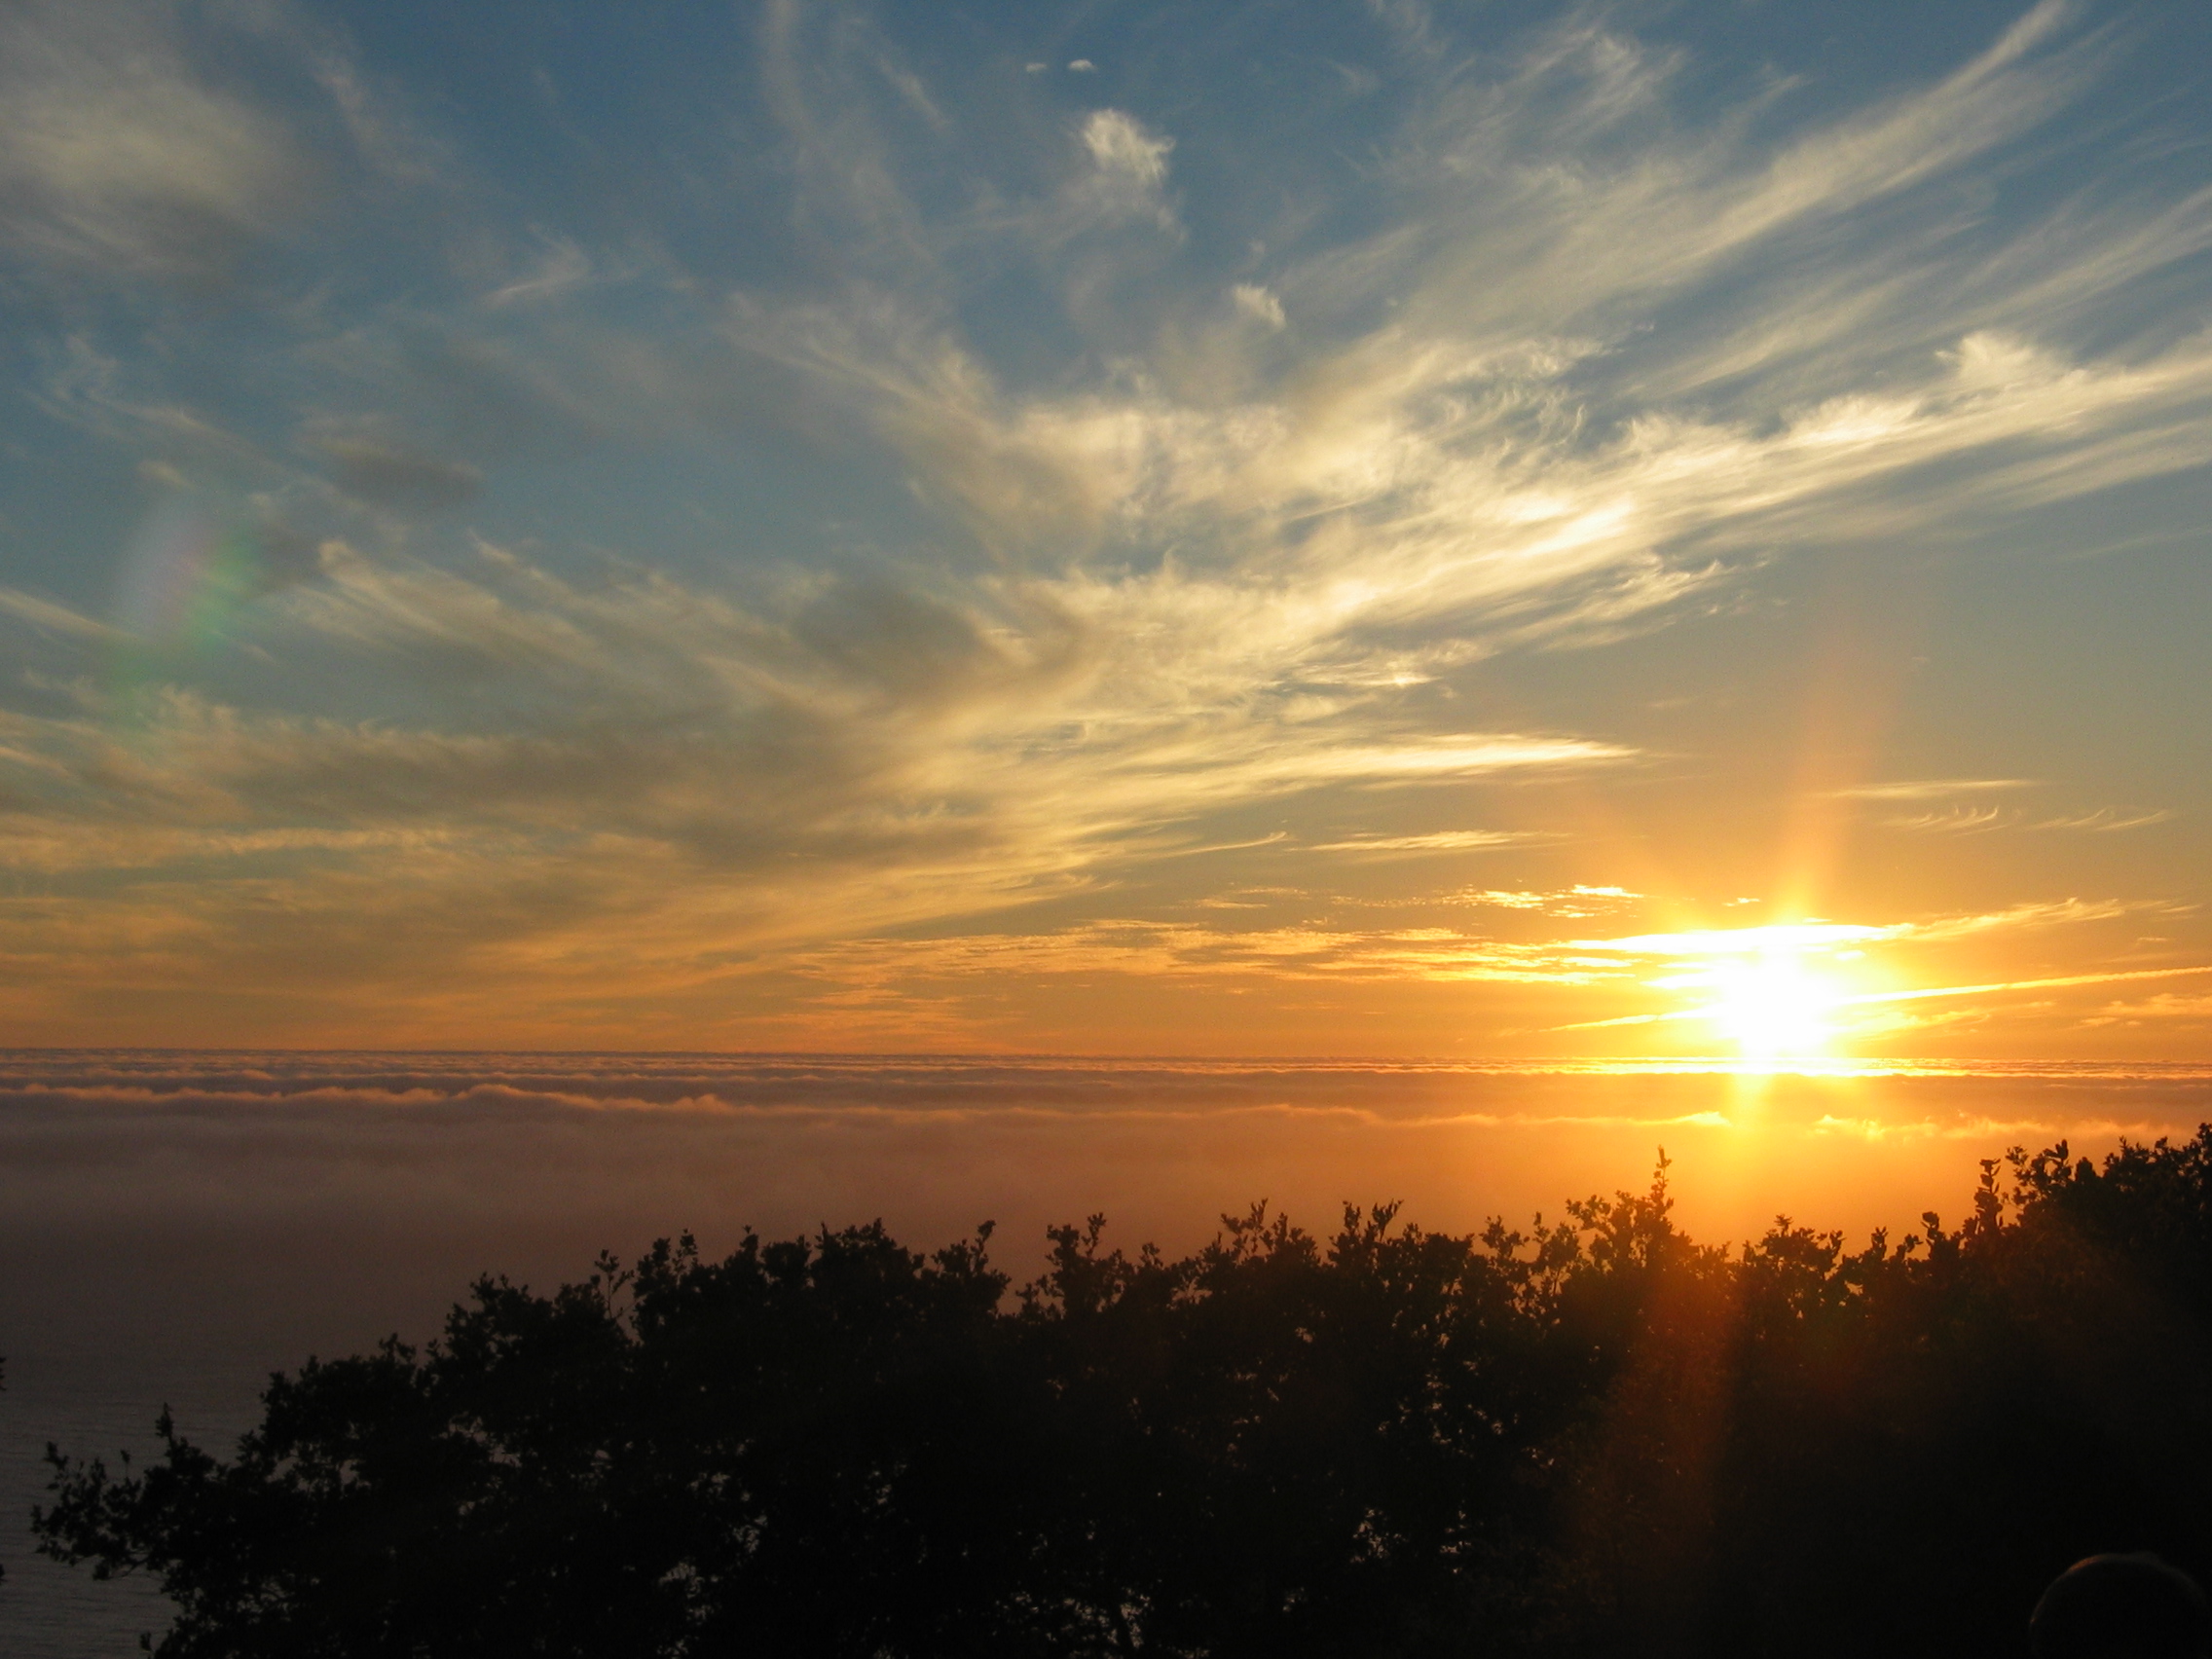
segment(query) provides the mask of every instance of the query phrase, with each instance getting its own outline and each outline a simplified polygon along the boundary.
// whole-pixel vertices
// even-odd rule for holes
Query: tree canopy
[[[2154,1548],[2201,1576],[2212,1551],[2212,1124],[2184,1144],[2125,1145],[2098,1166],[2058,1147],[1988,1161],[1965,1220],[1860,1248],[1781,1217],[1760,1240],[1733,1248],[1697,1244],[1674,1223],[1664,1157],[1649,1191],[1571,1202],[1558,1221],[1452,1236],[1352,1207],[1324,1240],[1257,1206],[1187,1258],[1107,1247],[1101,1219],[1054,1230],[1044,1274],[1018,1287],[988,1259],[989,1233],[925,1255],[872,1224],[703,1257],[688,1236],[545,1295],[486,1277],[432,1343],[307,1365],[271,1381],[263,1419],[226,1461],[160,1425],[165,1451],[138,1471],[54,1454],[54,1500],[33,1523],[49,1555],[159,1577],[180,1611],[157,1650],[167,1657],[535,1655],[1205,1656],[2020,1654],[2037,1590],[2069,1562],[2099,1549]]]

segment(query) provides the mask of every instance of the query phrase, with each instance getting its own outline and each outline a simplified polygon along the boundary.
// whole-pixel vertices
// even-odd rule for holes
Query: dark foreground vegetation
[[[1967,1220],[1848,1253],[1840,1236],[1788,1224],[1737,1250],[1697,1245],[1673,1226],[1666,1187],[1573,1204],[1558,1224],[1452,1237],[1357,1211],[1326,1241],[1255,1210],[1187,1260],[1104,1249],[1097,1225],[1054,1231],[1049,1271],[1019,1290],[987,1263],[984,1235],[924,1258],[869,1227],[701,1259],[687,1240],[544,1297],[487,1279],[425,1350],[399,1344],[273,1380],[262,1424],[226,1463],[177,1436],[139,1473],[58,1457],[42,1547],[63,1560],[156,1573],[182,1608],[162,1654],[318,1656],[960,1655],[2022,1655],[2035,1595],[2068,1562],[2100,1549],[2155,1549],[2203,1577],[2212,1548],[2212,1125],[2182,1146],[2127,1147],[2097,1169],[2059,1148],[1989,1163]]]

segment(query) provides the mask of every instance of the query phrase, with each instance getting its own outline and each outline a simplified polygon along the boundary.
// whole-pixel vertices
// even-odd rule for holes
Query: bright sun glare
[[[1755,1069],[1775,1060],[1828,1056],[1847,1034],[1864,1033],[1867,1023],[1852,1016],[1857,1005],[1891,1000],[1877,989],[1884,977],[1860,946],[1889,937],[1890,929],[1815,918],[1760,927],[1650,934],[1602,942],[1604,946],[1679,962],[1679,970],[1644,981],[1652,989],[1674,993],[1683,1000],[1673,1012],[1641,1017],[1704,1022]]]
[[[1747,1059],[1814,1054],[1825,1051],[1834,1035],[1829,1019],[1838,992],[1807,969],[1798,950],[1774,947],[1738,960],[1713,963],[1709,982],[1715,995],[1707,1014]]]

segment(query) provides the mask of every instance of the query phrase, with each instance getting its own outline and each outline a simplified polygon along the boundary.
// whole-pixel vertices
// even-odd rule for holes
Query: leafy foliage
[[[924,1257],[868,1226],[702,1259],[689,1237],[543,1297],[487,1278],[424,1350],[399,1344],[273,1380],[262,1423],[225,1463],[160,1424],[165,1453],[141,1472],[54,1456],[55,1501],[34,1523],[49,1555],[159,1576],[181,1610],[158,1650],[172,1659],[225,1656],[654,1655],[1258,1655],[2018,1653],[2036,1590],[2071,1560],[2100,1548],[2154,1548],[2199,1571],[2212,1557],[2212,1125],[2184,1145],[2125,1146],[2098,1168],[2058,1147],[1988,1162],[1966,1222],[1860,1249],[1784,1219],[1739,1250],[1696,1245],[1673,1224],[1664,1159],[1650,1191],[1573,1202],[1560,1222],[1455,1237],[1399,1225],[1393,1209],[1351,1210],[1326,1242],[1255,1206],[1188,1259],[1106,1248],[1100,1220],[1054,1230],[1044,1275],[1018,1290],[987,1260],[988,1234]]]

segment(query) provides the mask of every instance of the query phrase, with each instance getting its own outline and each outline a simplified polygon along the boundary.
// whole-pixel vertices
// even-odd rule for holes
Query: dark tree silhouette
[[[50,1556],[158,1575],[180,1610],[159,1650],[172,1659],[240,1656],[1107,1655],[1248,1656],[2020,1654],[2038,1591],[2068,1563],[2102,1549],[2154,1549],[2201,1576],[2212,1528],[2212,1126],[2183,1145],[2125,1146],[2098,1168],[2058,1147],[1988,1162],[1967,1221],[1858,1250],[1786,1219],[1739,1249],[1696,1245],[1673,1224],[1663,1162],[1649,1192],[1572,1202],[1559,1222],[1456,1237],[1400,1226],[1391,1208],[1352,1211],[1325,1242],[1256,1207],[1187,1259],[1106,1248],[1101,1220],[1054,1230],[1044,1275],[1018,1290],[987,1261],[988,1232],[925,1258],[872,1226],[702,1259],[688,1238],[543,1297],[487,1278],[426,1349],[399,1345],[273,1379],[262,1423],[222,1462],[161,1424],[163,1455],[140,1472],[55,1456],[54,1502],[33,1523]]]

